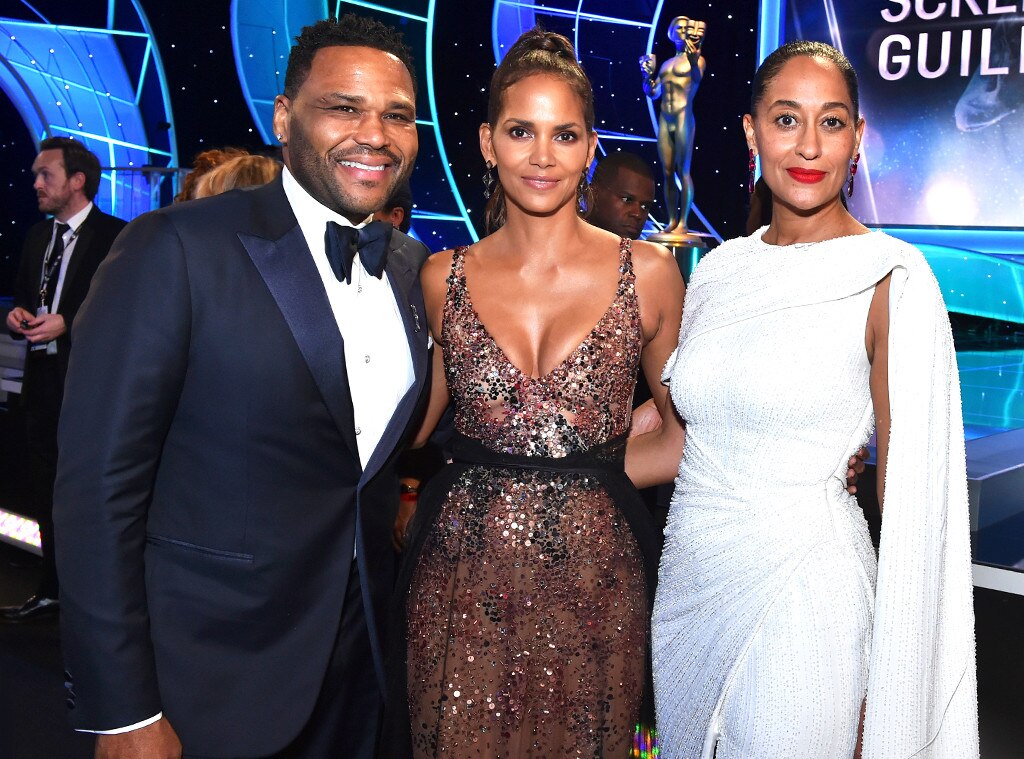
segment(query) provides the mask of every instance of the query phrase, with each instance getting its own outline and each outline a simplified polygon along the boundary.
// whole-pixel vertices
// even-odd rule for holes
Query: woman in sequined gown
[[[434,384],[423,437],[451,398],[456,433],[450,447],[453,460],[422,495],[407,547],[399,604],[406,615],[406,667],[399,665],[385,738],[393,755],[472,757],[625,757],[632,746],[648,685],[648,636],[657,540],[650,518],[623,471],[624,440],[630,420],[634,379],[640,363],[655,381],[677,335],[683,287],[675,262],[664,248],[617,237],[586,223],[577,210],[595,145],[592,89],[565,37],[537,30],[525,34],[507,54],[492,80],[488,122],[479,130],[483,156],[497,174],[488,208],[490,235],[475,245],[433,255],[422,272],[431,333],[436,342]]]
[[[858,112],[856,78],[845,56],[825,44],[790,43],[768,57],[755,77],[751,113],[743,119],[747,140],[773,196],[772,222],[749,237],[727,242],[704,258],[691,279],[676,357],[666,366],[673,400],[686,424],[686,443],[669,515],[652,626],[656,710],[662,754],[667,759],[734,759],[965,758],[978,756],[969,544],[964,446],[955,356],[942,296],[923,256],[910,245],[861,226],[840,203],[840,191],[852,192],[863,128]],[[847,459],[870,435],[877,420],[879,502],[885,505],[878,563],[859,507],[843,487]],[[643,456],[647,438],[630,447],[629,457]],[[663,477],[679,454],[665,449]],[[645,466],[654,467],[659,451],[651,450]]]

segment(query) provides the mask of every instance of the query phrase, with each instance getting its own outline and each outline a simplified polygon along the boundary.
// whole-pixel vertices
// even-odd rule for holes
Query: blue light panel
[[[39,16],[39,21],[0,17],[0,84],[38,142],[49,136],[69,136],[80,140],[99,157],[102,164],[112,167],[141,167],[176,163],[172,120],[166,84],[147,20],[135,1],[134,29],[101,29],[62,25]],[[127,219],[150,209],[153,187],[143,173],[104,171],[96,203],[109,212]],[[152,99],[163,106],[155,114],[140,107],[143,93],[148,87],[158,87],[161,97]],[[138,68],[131,70],[120,49],[136,43],[142,51]],[[153,128],[157,123],[171,124],[169,131]],[[108,18],[113,19],[113,1],[108,5]]]

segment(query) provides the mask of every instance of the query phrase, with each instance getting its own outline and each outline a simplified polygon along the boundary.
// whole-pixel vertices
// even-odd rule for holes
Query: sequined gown
[[[455,415],[454,462],[420,498],[407,596],[408,708],[414,757],[626,757],[632,742],[645,690],[654,535],[649,517],[622,472],[622,459],[642,336],[628,239],[620,244],[619,283],[614,299],[595,327],[561,364],[539,380],[525,375],[509,361],[474,311],[463,270],[465,249],[455,250],[443,316],[442,339],[446,375]]]

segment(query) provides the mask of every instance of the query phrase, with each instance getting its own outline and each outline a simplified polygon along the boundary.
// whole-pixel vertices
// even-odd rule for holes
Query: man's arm
[[[71,357],[59,432],[60,455],[54,501],[58,569],[62,584],[62,636],[70,683],[73,722],[77,728],[98,731],[115,729],[141,722],[162,711],[148,622],[144,558],[147,514],[162,446],[176,409],[187,362],[191,313],[188,279],[180,240],[163,214],[152,214],[140,219],[121,237],[96,276],[76,324],[76,341]]]

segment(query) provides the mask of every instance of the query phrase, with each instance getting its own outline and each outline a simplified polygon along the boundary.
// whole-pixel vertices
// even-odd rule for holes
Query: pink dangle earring
[[[854,190],[855,175],[856,175],[860,158],[860,152],[856,153],[851,162],[849,177],[847,188],[847,196],[852,197]]]
[[[755,183],[756,161],[756,153],[751,147],[748,151],[748,194],[752,195],[754,193]]]

